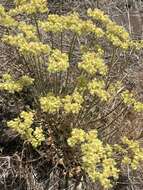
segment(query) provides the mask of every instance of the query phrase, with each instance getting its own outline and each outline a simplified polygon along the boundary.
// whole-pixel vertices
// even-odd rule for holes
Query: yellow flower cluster
[[[122,88],[123,90],[123,85],[121,81],[116,81],[118,82],[111,83],[108,88],[108,91],[111,96],[115,96]]]
[[[132,93],[131,93],[127,90],[125,91],[121,94],[121,95],[125,104],[130,105],[132,105],[135,111],[139,112],[143,111],[143,103],[138,101],[137,102],[135,98],[134,98]]]
[[[116,166],[116,161],[112,158],[113,156],[113,151],[111,146],[107,144],[108,145],[103,145],[102,141],[99,140],[97,136],[97,132],[96,130],[92,130],[87,133],[86,133],[81,129],[73,129],[72,134],[72,135],[68,140],[68,144],[72,147],[76,145],[77,144],[82,143],[81,145],[82,163],[82,167],[89,176],[93,181],[97,181],[98,180],[104,188],[109,188],[112,186],[109,178],[112,177],[116,179],[118,176],[119,171]]]
[[[78,93],[80,92],[75,91],[72,95],[68,95],[61,99],[59,98],[61,97],[57,97],[49,93],[46,97],[41,97],[40,99],[40,103],[41,107],[44,112],[53,113],[57,111],[61,108],[64,108],[65,113],[71,113],[75,114],[79,113],[80,110],[82,106],[81,106],[83,102],[84,101],[82,95]]]
[[[41,28],[46,32],[52,32],[54,33],[61,32],[65,29],[64,20],[63,21],[64,17],[65,16],[60,16],[56,14],[49,14],[48,17],[47,21],[39,21],[38,23],[40,28]]]
[[[74,14],[67,15],[65,20],[65,24],[67,29],[72,31],[78,34],[79,35],[83,34],[82,33],[83,22],[79,17],[78,13],[72,13]]]
[[[26,75],[23,75],[18,81],[20,84],[21,85],[24,87],[24,86],[28,86],[32,84],[33,84],[34,80],[34,79]]]
[[[63,71],[66,71],[69,66],[68,57],[69,56],[65,53],[61,53],[61,51],[57,49],[53,50],[51,55],[49,56],[48,65],[48,71],[52,73]]]
[[[112,22],[108,24],[106,28],[107,30],[106,35],[107,39],[109,39],[112,43],[113,45],[121,48],[126,50],[127,49],[129,48],[130,44],[130,42],[129,33],[126,31],[125,30],[122,26],[118,26],[116,23]]]
[[[106,36],[109,41],[112,42],[113,45],[121,48],[126,50],[127,49],[129,48],[130,44],[130,39],[129,34],[123,27],[118,25],[114,22],[110,20],[108,16],[104,14],[104,12],[98,9],[94,9],[94,10],[89,9],[87,12],[88,16],[92,17],[93,19],[101,22],[106,28]]]
[[[57,112],[60,108],[62,104],[60,99],[59,97],[55,97],[54,95],[49,94],[45,97],[41,97],[40,100],[40,104],[43,111],[46,112],[52,113]]]
[[[105,33],[104,32],[101,28],[97,27],[91,20],[85,20],[87,21],[82,21],[81,34],[83,33],[84,34],[88,33],[86,34],[90,33],[95,34],[95,36],[99,38],[103,37]]]
[[[23,45],[20,44],[26,44],[27,43],[26,39],[25,39],[23,34],[21,33],[17,34],[19,35],[5,35],[2,37],[2,41],[10,45],[15,47],[19,47]]]
[[[49,46],[46,44],[41,43],[43,42],[28,42],[22,33],[17,34],[19,35],[7,35],[3,36],[2,41],[12,46],[19,48],[19,51],[23,54],[30,55],[28,54],[36,55],[45,54],[49,54],[50,50],[51,50]]]
[[[19,28],[20,32],[23,32],[25,36],[25,38],[29,41],[30,40],[34,40],[34,41],[38,40],[37,36],[36,35],[36,29],[33,25],[29,24],[26,24],[26,23],[22,21],[18,23],[18,30]]]
[[[1,83],[0,84],[0,90],[5,90],[11,93],[18,92],[22,91],[23,88],[32,84],[33,84],[34,79],[31,78],[25,75],[26,76],[23,76],[16,81],[14,80],[10,74],[4,74],[3,77],[3,79]]]
[[[0,18],[3,16],[5,16],[5,10],[3,6],[1,4],[0,7]]]
[[[30,43],[20,44],[22,45],[18,44],[20,45],[19,51],[23,54],[30,55],[28,54],[32,55],[30,54],[37,56],[43,54],[49,54],[51,49],[49,45],[45,44],[44,44],[41,42],[28,42]]]
[[[0,7],[0,24],[6,27],[15,27],[19,29],[20,31],[24,33],[26,38],[29,39],[37,40],[36,32],[36,28],[33,25],[27,24],[26,23],[21,21],[22,22],[19,22],[12,18],[10,12],[6,12],[3,6],[1,4]],[[12,11],[11,9],[10,11]]]
[[[36,148],[41,145],[41,143],[45,141],[45,138],[42,127],[36,127],[34,131],[32,136],[33,136],[30,140],[30,142],[34,148]]]
[[[125,104],[127,104],[131,105],[135,103],[135,99],[133,98],[133,94],[131,93],[127,90],[125,91],[121,94],[121,95],[123,99]]]
[[[143,162],[143,149],[140,147],[138,142],[133,140],[129,140],[127,137],[123,137],[122,140],[123,144],[127,145],[128,147],[125,153],[125,150],[124,153],[124,157],[122,161],[122,163],[130,165],[132,169],[136,170],[139,165],[142,160]]]
[[[31,1],[29,0],[14,0],[15,5],[18,6],[25,4]]]
[[[96,130],[92,130],[88,132],[85,132],[85,131],[81,129],[76,128],[72,130],[71,136],[68,140],[68,142],[69,146],[73,147],[78,144],[80,144],[81,148],[82,162],[82,167],[92,180],[94,181],[98,180],[104,188],[108,188],[112,187],[111,180],[111,178],[117,179],[118,178],[119,170],[117,167],[116,158],[116,156],[119,152],[123,157],[124,158],[120,161],[124,164],[129,165],[131,168],[136,170],[139,165],[142,160],[143,162],[143,149],[140,147],[138,142],[133,140],[129,140],[127,137],[123,137],[121,145],[120,144],[116,144],[112,146],[108,144],[104,145],[102,141],[98,138]]]
[[[35,114],[31,112],[27,112],[23,111],[22,113],[21,111],[20,117],[16,118],[15,119],[8,122],[7,123],[8,127],[9,127],[15,130],[25,138],[25,136],[29,138],[27,139],[31,138],[32,133],[32,129],[31,126],[33,122],[34,115]]]
[[[9,15],[14,16],[18,14],[20,14],[25,13],[29,15],[32,14],[40,13],[44,13],[48,11],[47,5],[47,1],[45,0],[22,0],[22,1],[20,0],[16,0],[15,3],[16,7],[15,8],[10,10],[9,13]]]
[[[71,138],[68,139],[68,145],[72,147],[74,147],[76,144],[84,142],[85,140],[86,135],[85,131],[84,131],[81,129],[74,128],[71,133]]]
[[[35,130],[31,127],[33,123],[34,119],[34,114],[33,112],[29,112],[23,111],[22,113],[21,111],[20,117],[16,118],[15,119],[8,122],[7,123],[8,127],[12,128],[14,130],[19,133],[22,137],[23,138],[31,143],[34,148],[36,148],[41,145],[41,144],[45,139],[42,128],[40,127],[36,127]]]
[[[49,14],[48,16],[48,20],[46,21],[39,22],[39,26],[46,32],[52,32],[56,33],[59,32],[63,32],[64,30],[68,30],[77,33],[79,35],[87,33],[92,33],[96,35],[97,37],[101,37],[105,34],[104,33],[102,29],[95,26],[92,21],[86,20],[88,21],[80,19],[79,15],[77,13],[73,13],[65,16],[61,15],[61,16],[54,14]]]
[[[92,21],[86,20],[88,21],[80,19],[79,15],[77,13],[73,13],[73,14],[68,15],[65,17],[65,21],[66,29],[69,30],[70,30],[78,34],[79,35],[88,33],[92,33],[96,35],[97,37],[101,37],[105,34],[104,33],[101,28],[96,27],[93,23]]]
[[[143,47],[143,40],[137,40],[133,41],[134,40],[130,41],[130,47],[135,49],[138,50],[142,49]]]
[[[138,112],[142,112],[143,110],[143,103],[138,101],[137,100],[134,104],[134,110]]]
[[[105,90],[104,91],[105,85],[104,81],[95,79],[92,80],[92,81],[88,83],[88,87],[89,91],[91,94],[92,95],[96,95],[101,98],[102,101],[107,101],[108,100],[110,96],[108,92]]]
[[[10,16],[7,14],[3,6],[1,4],[0,6],[0,25],[7,27],[13,27],[17,26],[17,22]]]
[[[85,53],[84,53],[82,57],[82,61],[78,64],[78,67],[83,69],[88,73],[92,75],[97,73],[98,72],[102,75],[106,75],[107,73],[107,67],[104,63],[104,61],[101,57],[101,56],[98,55],[98,52],[97,54],[94,52],[87,52]]]
[[[109,15],[105,15],[104,12],[99,9],[95,8],[93,11],[91,8],[87,10],[87,14],[89,17],[93,17],[92,18],[105,24],[107,24],[111,21],[109,17],[107,16]]]
[[[80,109],[82,108],[82,104],[84,100],[81,94],[77,91],[75,91],[72,95],[68,95],[64,97],[62,101],[63,101],[63,103],[64,109],[66,113],[71,113],[75,114],[79,113]]]
[[[4,81],[8,81],[12,80],[12,76],[10,74],[6,73],[4,74],[3,74],[2,78]]]

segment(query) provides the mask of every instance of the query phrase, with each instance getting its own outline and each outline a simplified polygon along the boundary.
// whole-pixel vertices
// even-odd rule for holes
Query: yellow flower
[[[143,110],[143,103],[141,102],[137,102],[137,100],[134,104],[134,110],[138,112],[142,112]]]
[[[127,165],[130,164],[131,164],[131,159],[129,157],[125,156],[122,161],[122,163]]]
[[[109,188],[112,186],[111,183],[110,177],[112,177],[117,180],[119,171],[117,168],[117,164],[114,158],[112,158],[113,156],[113,152],[112,148],[109,144],[105,145],[104,145],[102,141],[98,139],[97,132],[96,130],[92,130],[86,133],[84,130],[75,128],[77,129],[73,129],[72,132],[71,136],[68,140],[68,144],[72,147],[76,145],[77,144],[81,144],[81,152],[82,158],[81,156],[82,162],[82,167],[89,176],[93,181],[97,181],[98,180],[104,188]]]
[[[110,84],[108,88],[108,92],[113,96],[115,96],[122,88],[123,90],[123,85],[121,81],[117,81],[115,82]]]
[[[22,113],[21,111],[20,117],[16,118],[15,119],[8,122],[7,123],[8,127],[12,128],[13,129],[21,135],[22,135],[23,138],[27,138],[27,134],[29,136],[31,136],[31,133],[34,131],[32,130],[34,129],[30,128],[33,122],[33,120],[34,114],[31,112],[27,112],[23,111]]]
[[[11,93],[18,92],[22,91],[23,88],[32,84],[33,84],[34,79],[30,78],[30,77],[25,75],[18,79],[19,80],[14,80],[10,74],[4,74],[3,76],[3,80],[0,84],[0,90],[5,90]]]
[[[27,55],[31,54],[36,56],[37,54],[37,56],[41,54],[49,54],[51,49],[47,44],[43,44],[42,42],[31,42],[27,43],[27,42],[23,44],[19,44],[19,50],[22,54],[26,54]]]
[[[75,144],[82,142],[85,140],[85,132],[81,129],[75,129],[77,128],[73,129],[71,134],[72,136],[72,137],[68,139],[68,142],[69,146],[73,147],[74,145],[75,147]]]
[[[61,53],[61,51],[57,49],[55,51],[54,49],[52,53],[49,57],[48,64],[48,71],[52,73],[64,71],[66,71],[69,66],[68,57],[69,56],[65,53]]]
[[[33,25],[29,24],[26,24],[26,23],[22,21],[18,23],[18,29],[19,29],[21,33],[22,31],[25,35],[25,38],[28,40],[34,40],[34,41],[38,40],[36,33],[36,29]]]
[[[88,83],[88,87],[89,91],[92,95],[96,95],[101,98],[102,101],[107,101],[108,100],[110,96],[108,92],[105,90],[104,91],[105,85],[104,81],[95,79],[92,80],[92,81]]]
[[[18,14],[20,14],[25,13],[29,15],[30,14],[40,13],[44,13],[48,11],[47,5],[47,1],[45,0],[29,0],[31,1],[21,0],[23,1],[16,0],[15,2],[16,6],[15,8],[10,10],[9,13],[9,15],[14,16]]]
[[[88,16],[92,17],[94,20],[99,21],[105,26],[106,30],[105,35],[108,40],[115,46],[119,47],[125,50],[129,48],[130,46],[130,39],[129,34],[123,27],[116,24],[115,22],[111,21],[109,17],[108,16],[104,14],[104,12],[99,9],[93,9],[95,10],[89,9],[87,12]]]
[[[56,14],[49,14],[48,17],[47,21],[39,21],[38,23],[40,28],[44,30],[46,32],[52,32],[54,33],[61,32],[66,29],[65,20],[65,16],[60,16]]]
[[[5,10],[5,9],[1,4],[0,7],[0,24],[6,27],[13,27],[17,26],[17,21],[10,16],[8,14]]]
[[[60,15],[62,16],[55,14],[50,14],[48,15],[48,19],[45,21],[39,21],[39,25],[41,29],[42,29],[46,32],[51,32],[56,33],[60,32],[67,31],[67,30],[75,33],[79,35],[83,35],[88,33],[92,33],[96,35],[97,37],[101,37],[105,34],[104,33],[102,29],[95,26],[92,21],[88,20],[82,20],[79,15],[79,14],[74,12],[74,13],[66,15],[67,16]]]
[[[135,103],[135,99],[133,98],[133,94],[131,93],[127,90],[125,91],[121,94],[121,95],[125,104],[134,104]]]
[[[134,98],[132,93],[131,93],[127,90],[125,91],[121,94],[121,95],[125,104],[130,105],[132,105],[135,111],[139,112],[143,111],[143,103],[138,101],[137,102],[135,98]]]
[[[94,52],[88,52],[84,53],[82,57],[82,61],[78,64],[78,67],[84,69],[87,73],[92,74],[92,75],[97,73],[98,72],[102,75],[106,75],[107,73],[107,67],[104,63],[104,60],[100,57],[98,53],[97,54]]]
[[[123,137],[122,140],[123,144],[127,145],[128,147],[128,148],[122,161],[123,164],[128,164],[130,165],[132,169],[136,170],[140,163],[141,162],[143,161],[143,150],[140,146],[138,142],[133,140],[129,140],[127,137]]]
[[[59,97],[56,97],[50,94],[49,94],[45,97],[41,97],[40,100],[41,107],[44,112],[53,113],[59,111],[60,108],[62,104],[61,105],[61,101]]]
[[[95,36],[99,38],[104,36],[104,33],[102,29],[98,27],[90,20],[85,20],[83,21],[84,20],[80,21],[81,23],[81,30],[80,28],[81,32],[79,33],[84,34],[89,34],[87,33],[91,34],[89,33],[95,34]]]
[[[104,12],[99,9],[93,9],[95,10],[89,9],[87,11],[87,15],[98,21],[100,21],[106,24],[107,24],[111,21],[110,20],[108,16],[104,14]]]
[[[45,141],[45,136],[44,136],[42,127],[36,127],[33,133],[34,138],[30,139],[32,140],[31,143],[34,148],[37,148],[35,147],[40,146],[43,141]]]
[[[8,122],[7,123],[8,127],[12,128],[14,130],[19,133],[22,137],[23,138],[28,141],[32,144],[33,148],[36,148],[41,145],[41,144],[45,139],[45,135],[44,137],[43,131],[41,127],[36,127],[35,130],[31,127],[34,121],[34,114],[33,112],[29,112],[23,111],[22,113],[21,111],[20,117],[16,118],[15,119]]]
[[[49,54],[51,49],[47,44],[43,44],[42,42],[33,42],[35,41],[28,42],[27,40],[22,33],[17,34],[19,35],[7,35],[3,36],[2,41],[12,46],[19,48],[20,53],[24,54],[25,55],[36,55],[45,54]]]
[[[10,74],[6,73],[4,75],[3,73],[2,79],[5,81],[11,81],[12,80],[12,76]]]
[[[83,99],[82,95],[80,94],[78,93],[80,92],[75,91],[72,95],[68,95],[64,97],[62,101],[63,101],[63,103],[64,109],[66,113],[71,113],[75,114],[79,113],[80,109],[82,108],[82,104],[84,100]]]

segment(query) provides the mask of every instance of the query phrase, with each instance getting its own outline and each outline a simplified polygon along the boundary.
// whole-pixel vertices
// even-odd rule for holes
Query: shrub
[[[68,151],[73,153],[72,158],[73,163],[77,163],[80,168],[81,176],[86,172],[93,181],[99,181],[104,188],[111,188],[114,181],[116,181],[121,171],[122,164],[130,166],[134,171],[143,159],[143,150],[139,145],[138,141],[131,140],[126,137],[121,136],[121,139],[113,143],[108,142],[109,138],[112,137],[112,133],[117,131],[115,122],[122,118],[126,110],[132,109],[136,112],[143,112],[143,104],[136,99],[134,91],[128,89],[125,83],[126,77],[125,73],[130,63],[120,60],[120,55],[128,56],[129,52],[139,51],[143,46],[143,41],[134,41],[130,38],[129,34],[123,27],[118,25],[113,21],[102,11],[98,9],[91,9],[87,10],[87,18],[81,18],[79,14],[75,12],[66,15],[50,14],[45,0],[25,0],[21,1],[15,0],[15,8],[6,11],[0,4],[0,23],[4,30],[0,41],[15,49],[18,59],[23,66],[24,75],[18,79],[8,73],[3,75],[0,85],[0,89],[9,93],[16,93],[21,94],[25,88],[31,88],[33,99],[33,107],[23,110],[18,117],[13,120],[7,122],[7,126],[15,131],[20,135],[22,139],[29,143],[36,149],[44,144],[49,134],[56,146],[57,154],[59,149],[63,152],[63,159],[67,168],[67,176],[72,170],[72,165],[65,150],[67,146]],[[38,114],[42,118],[44,114],[44,121],[41,125],[34,128],[34,115]],[[52,133],[46,134],[47,129],[44,123],[48,123],[48,129]],[[25,71],[25,66],[29,71],[26,75]],[[23,14],[27,19],[23,21]],[[107,61],[106,57],[109,57]]]

